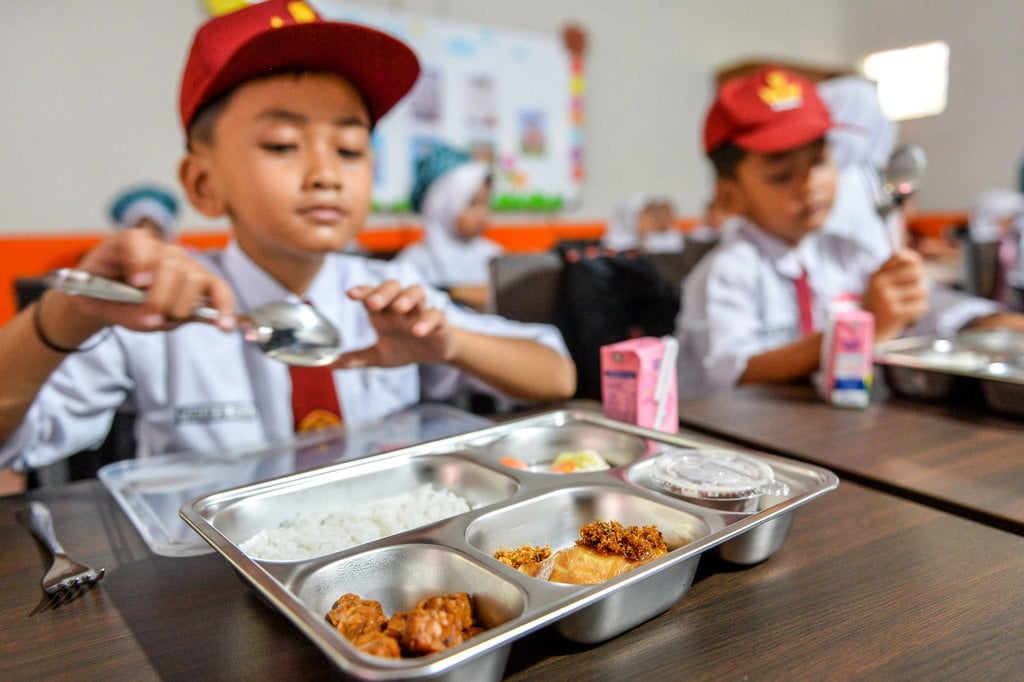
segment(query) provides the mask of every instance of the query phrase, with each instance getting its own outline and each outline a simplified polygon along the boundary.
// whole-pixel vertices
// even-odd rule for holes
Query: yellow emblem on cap
[[[305,2],[299,1],[294,1],[286,3],[286,8],[293,21],[297,24],[314,22],[317,18],[316,14]],[[278,28],[285,25],[285,20],[278,16],[274,16],[270,18],[270,23],[273,28]]]
[[[297,23],[306,23],[315,21],[318,18],[315,12],[306,2],[296,1],[286,4],[289,12]]]
[[[766,84],[758,89],[758,97],[773,111],[782,111],[799,107],[803,102],[801,84],[790,80],[783,71],[771,71],[766,74],[765,79]]]

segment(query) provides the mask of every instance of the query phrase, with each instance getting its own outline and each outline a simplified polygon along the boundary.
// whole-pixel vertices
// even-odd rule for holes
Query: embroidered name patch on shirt
[[[234,403],[209,403],[188,405],[176,408],[175,413],[175,423],[179,424],[188,423],[207,423],[231,421],[252,421],[256,419],[256,409],[254,404],[250,402],[236,402]]]

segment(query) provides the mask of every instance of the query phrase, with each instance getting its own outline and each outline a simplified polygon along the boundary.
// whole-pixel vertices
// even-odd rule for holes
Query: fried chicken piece
[[[393,614],[388,620],[384,629],[384,634],[395,639],[400,641],[405,630],[410,611],[401,611]]]
[[[435,596],[420,601],[414,609],[404,614],[405,623],[400,640],[404,652],[416,656],[437,652],[460,644],[479,630],[475,628],[471,599],[467,593],[455,593],[450,595]]]
[[[365,633],[382,632],[387,621],[380,603],[374,600],[364,600],[351,592],[343,595],[336,601],[327,615],[329,621],[347,640],[354,641],[361,635]]]
[[[421,600],[414,609],[393,614],[390,619],[385,619],[380,602],[360,598],[350,593],[339,598],[326,616],[336,629],[362,651],[380,657],[397,658],[430,654],[455,646],[484,630],[475,623],[471,598],[466,592],[431,597]]]
[[[368,654],[380,657],[399,659],[402,657],[400,645],[397,639],[384,632],[375,631],[371,632],[365,632],[358,636],[353,643],[358,649]]]
[[[473,611],[471,599],[467,593],[454,593],[446,595],[431,597],[420,601],[417,605],[417,609],[432,611],[443,611],[452,615],[454,622],[464,629],[472,628],[474,621]]]
[[[411,655],[418,656],[438,652],[457,645],[464,641],[464,628],[453,613],[443,610],[431,610],[415,609],[408,614],[406,626],[401,639],[402,649]]]

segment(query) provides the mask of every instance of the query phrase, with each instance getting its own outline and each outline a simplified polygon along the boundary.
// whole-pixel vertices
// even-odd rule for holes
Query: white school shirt
[[[723,233],[719,244],[704,257],[684,282],[681,309],[674,331],[680,343],[679,386],[680,396],[691,397],[737,384],[751,357],[800,339],[799,316],[794,281],[804,269],[814,298],[812,314],[816,329],[823,329],[829,303],[838,296],[861,296],[869,278],[883,260],[851,240],[821,232],[811,233],[794,247],[740,218]],[[973,318],[996,312],[1000,307],[992,301],[973,297],[937,285],[930,288],[929,313],[906,333],[950,336]]]
[[[127,399],[137,414],[136,433],[139,457],[175,452],[216,453],[289,440],[293,437],[288,366],[269,358],[235,332],[224,332],[208,324],[190,323],[168,333],[141,333],[114,326],[94,349],[69,355],[42,389],[19,428],[0,447],[0,466],[13,460],[18,468],[41,466],[97,444],[106,436],[114,412]],[[377,338],[362,304],[348,299],[344,292],[354,286],[394,279],[406,286],[421,280],[413,268],[347,254],[330,255],[308,290],[306,298],[340,330],[342,347],[347,351],[369,347]],[[418,402],[421,396],[420,366],[409,365],[400,367],[336,370],[334,376],[345,421],[354,424],[380,418]],[[197,256],[232,285],[242,311],[283,298],[296,299],[256,265],[232,242],[225,251]],[[428,304],[444,311],[453,326],[494,335],[531,338],[568,355],[560,334],[553,326],[513,322],[497,316],[476,314],[453,305],[447,295],[427,287]],[[451,366],[433,365],[424,367],[438,383],[427,387],[435,398],[442,383],[455,388],[464,385],[447,375],[462,376]]]

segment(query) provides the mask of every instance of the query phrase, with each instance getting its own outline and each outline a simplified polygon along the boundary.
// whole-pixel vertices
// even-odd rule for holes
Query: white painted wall
[[[920,202],[923,210],[965,207],[979,187],[1014,182],[1015,166],[1024,147],[1022,132],[1024,43],[1015,33],[1024,23],[1024,4],[1016,0],[982,0],[971,4],[947,0],[632,0],[360,0],[373,4],[531,30],[558,31],[570,20],[582,24],[590,36],[587,69],[587,180],[580,207],[565,216],[572,220],[604,219],[619,200],[639,189],[668,193],[683,213],[697,214],[708,191],[711,175],[698,147],[701,122],[711,94],[711,75],[716,68],[747,57],[769,57],[840,67],[870,50],[941,38],[952,44],[951,96],[948,114],[906,126],[906,134],[927,148],[933,164]],[[174,185],[182,144],[176,113],[178,80],[192,32],[205,16],[200,0],[33,0],[26,2],[2,1],[0,11],[0,233],[78,232],[105,228],[105,206],[116,189],[144,179]],[[190,210],[184,216],[185,229],[211,227]]]
[[[918,199],[922,210],[960,210],[968,208],[978,192],[991,187],[1017,188],[1020,165],[1024,156],[1024,3],[1019,0],[980,0],[968,3],[957,0],[858,0],[843,4],[844,16],[842,38],[846,52],[851,55],[941,39],[950,45],[949,105],[943,114],[905,123],[900,127],[903,140],[922,144],[929,157],[929,170]]]

